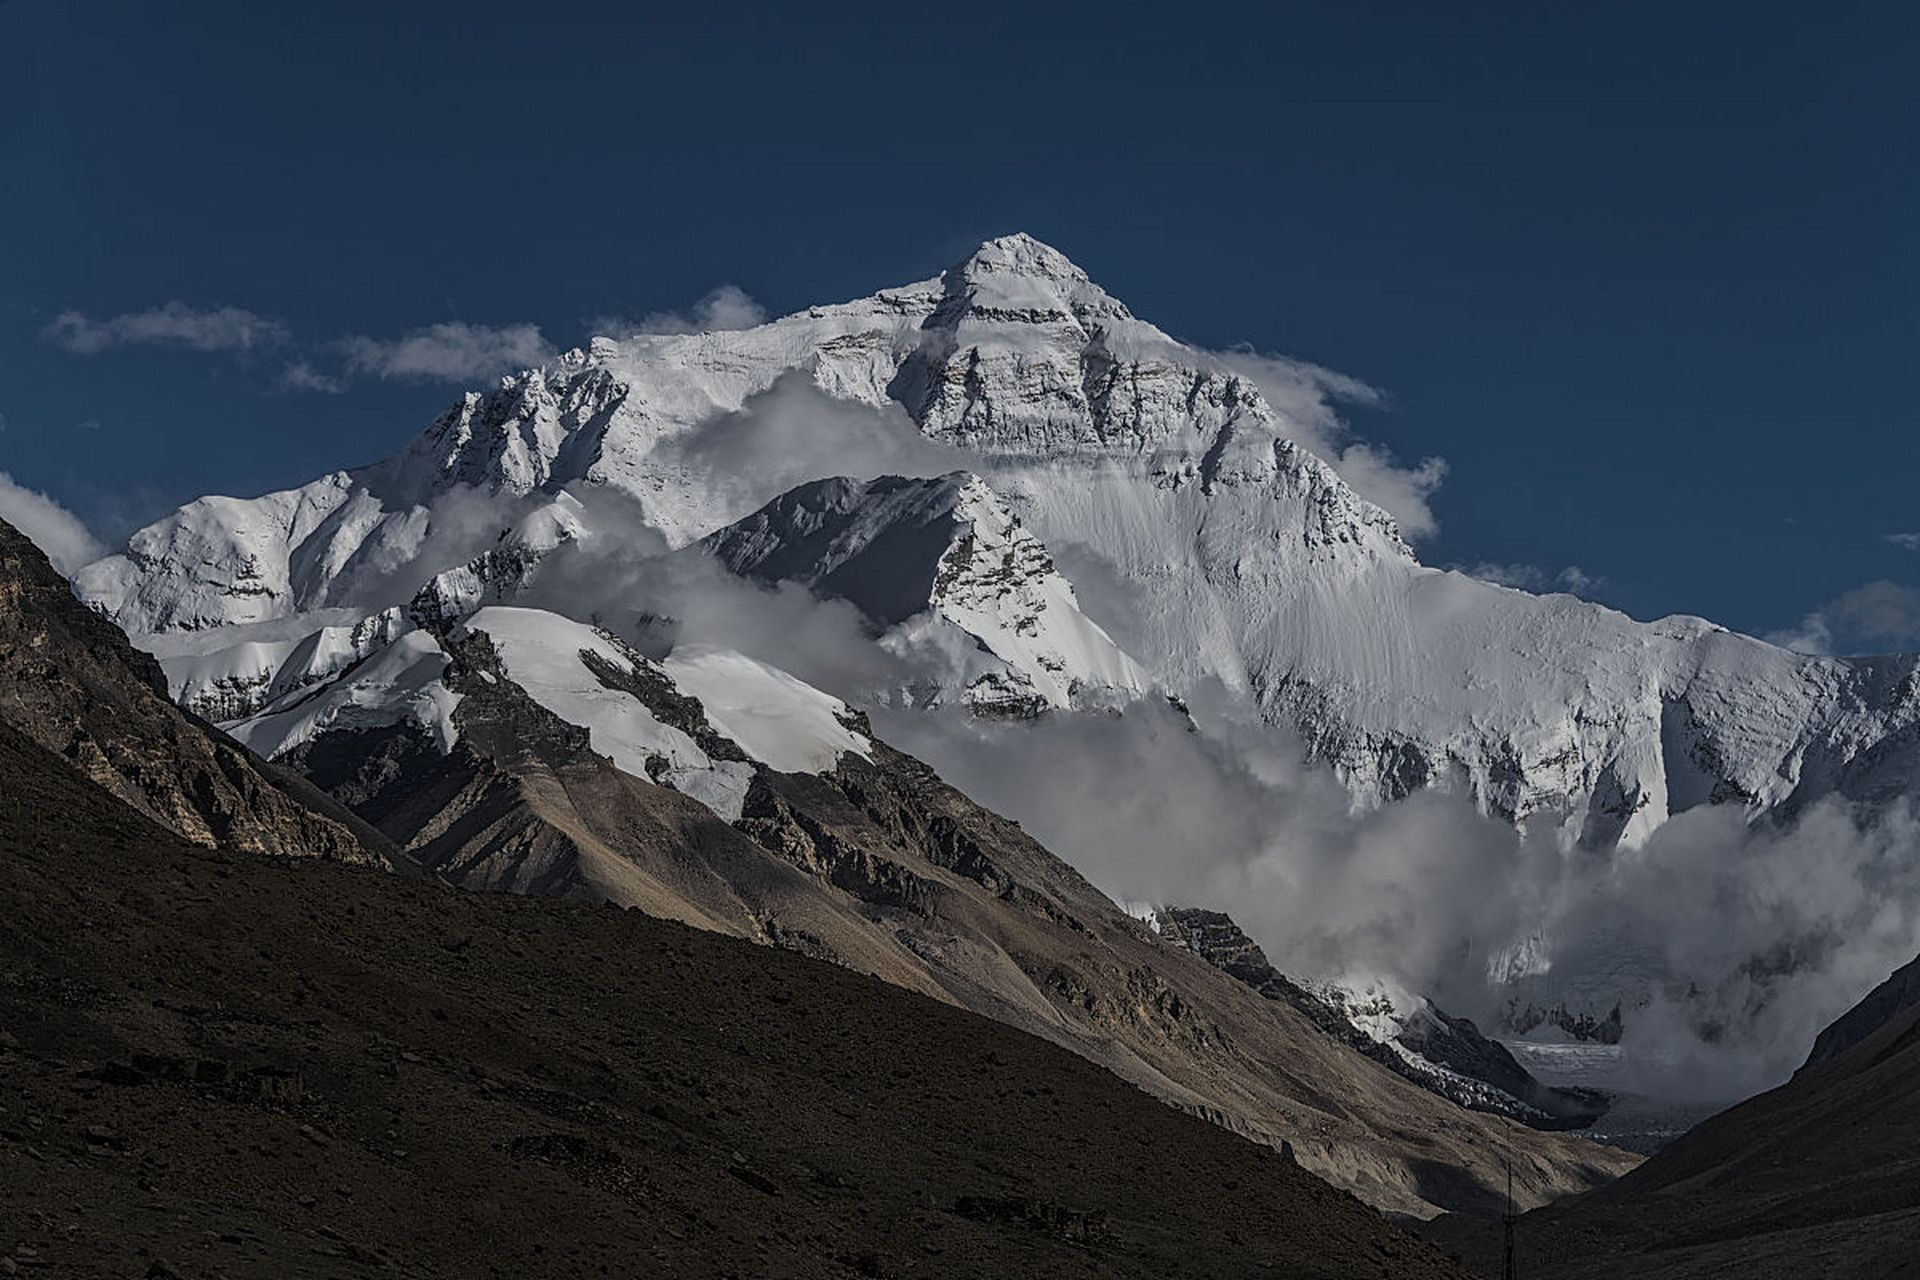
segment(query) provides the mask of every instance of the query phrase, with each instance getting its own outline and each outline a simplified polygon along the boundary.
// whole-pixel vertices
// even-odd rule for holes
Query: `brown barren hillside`
[[[309,861],[270,861],[196,847],[174,837],[23,737],[0,725],[0,1027],[0,1243],[23,1273],[81,1277],[502,1276],[1458,1276],[1438,1253],[1272,1151],[1165,1106],[1085,1060],[1034,1037],[828,963],[608,907],[481,892]]]

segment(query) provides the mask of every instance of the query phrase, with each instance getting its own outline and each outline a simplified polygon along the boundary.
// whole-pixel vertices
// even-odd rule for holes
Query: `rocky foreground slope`
[[[0,521],[0,718],[146,816],[191,842],[279,855],[308,855],[350,860],[379,859],[387,843],[286,770],[270,765],[203,721],[171,704],[159,664],[129,643],[122,632],[80,603],[40,550],[9,525]]]
[[[0,1228],[0,1272],[84,1278],[660,1275],[844,1280],[851,1277],[1118,1276],[1460,1277],[1438,1252],[1269,1149],[1167,1107],[1080,1058],[991,1021],[829,964],[608,907],[485,893],[307,860],[271,860],[188,844],[0,721]]]
[[[606,636],[536,611],[491,607],[446,634],[430,663],[442,692],[409,705],[445,707],[450,746],[413,720],[365,728],[337,718],[282,757],[377,828],[418,864],[453,885],[604,901],[835,962],[1053,1040],[1182,1107],[1261,1141],[1291,1146],[1302,1164],[1384,1207],[1413,1214],[1490,1204],[1504,1148],[1526,1152],[1523,1195],[1531,1202],[1591,1186],[1632,1163],[1631,1156],[1578,1139],[1518,1132],[1495,1118],[1470,1114],[1388,1072],[1290,1006],[1277,1005],[1135,920],[1013,823],[976,805],[921,762],[890,747],[841,704],[735,654],[652,662]],[[242,734],[276,732],[337,704],[371,717],[374,697],[351,673],[282,711],[239,725]],[[786,700],[790,710],[759,725],[741,716]],[[806,707],[823,712],[810,737],[795,730]]]

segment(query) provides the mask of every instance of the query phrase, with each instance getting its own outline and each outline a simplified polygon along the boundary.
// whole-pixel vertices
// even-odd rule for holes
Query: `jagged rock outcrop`
[[[358,830],[349,815],[329,816],[318,809],[333,807],[297,777],[269,764],[171,702],[158,663],[129,643],[123,633],[79,602],[42,552],[9,525],[0,521],[0,720],[64,760],[130,807],[191,842],[266,854],[368,861],[381,857],[383,843]]]
[[[1118,706],[1143,694],[1148,678],[1080,608],[1071,584],[1060,574],[1046,549],[982,480],[964,472],[930,479],[885,477],[865,482],[839,476],[801,486],[703,540],[702,545],[734,573],[766,585],[790,581],[854,604],[894,651],[910,658],[916,649],[968,653],[954,679],[967,703],[982,714],[1023,715],[1050,708]],[[926,705],[943,697],[942,681],[930,678],[926,690],[905,690],[909,702]]]
[[[1469,1109],[1491,1112],[1542,1129],[1578,1129],[1594,1121],[1605,1108],[1601,1098],[1545,1086],[1522,1067],[1505,1047],[1483,1035],[1470,1020],[1451,1016],[1421,998],[1408,1010],[1369,1010],[1365,1016],[1353,1007],[1354,996],[1339,990],[1318,992],[1285,976],[1271,965],[1261,948],[1224,913],[1201,908],[1167,907],[1156,910],[1151,921],[1159,932],[1270,999],[1287,1002],[1330,1035],[1419,1086]]]

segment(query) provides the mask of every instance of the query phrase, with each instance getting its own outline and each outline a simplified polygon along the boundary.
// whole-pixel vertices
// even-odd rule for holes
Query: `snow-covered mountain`
[[[1141,321],[1058,252],[1023,235],[992,240],[935,278],[736,331],[604,339],[460,400],[392,459],[254,499],[205,497],[133,535],[124,551],[80,570],[77,591],[160,657],[175,697],[274,752],[317,720],[448,715],[434,687],[445,644],[479,611],[513,604],[553,566],[580,556],[601,567],[663,554],[717,560],[745,581],[795,585],[851,603],[904,671],[885,688],[833,688],[834,694],[1023,715],[1120,706],[1150,690],[1176,697],[1215,684],[1335,768],[1363,807],[1436,786],[1469,796],[1486,812],[1591,851],[1637,847],[1673,815],[1706,804],[1788,815],[1828,795],[1875,803],[1911,792],[1920,773],[1920,658],[1811,658],[1684,616],[1644,623],[1568,595],[1538,596],[1421,565],[1390,513],[1359,495],[1310,422],[1296,421],[1246,373]],[[1605,1017],[1620,995],[1614,969],[1546,971],[1513,953],[1519,1014],[1562,1022]],[[724,764],[680,749],[661,752],[667,773],[724,816],[737,793]],[[579,572],[564,610],[582,622],[654,606]],[[517,671],[544,642],[560,643],[562,669],[584,650],[545,624],[504,654]],[[780,635],[701,638],[779,660]],[[623,740],[576,706],[561,718]]]
[[[1389,514],[1360,497],[1246,377],[1138,319],[1058,252],[1023,235],[991,241],[936,278],[739,331],[604,340],[460,401],[393,459],[256,499],[205,498],[134,535],[127,549],[80,572],[80,593],[133,633],[175,633],[397,603],[438,575],[449,614],[487,600],[486,571],[512,578],[526,557],[582,532],[581,496],[622,493],[673,546],[714,535],[791,488],[791,469],[688,447],[710,422],[753,411],[782,378],[797,378],[849,412],[875,412],[966,459],[979,484],[965,495],[999,528],[1001,504],[1040,545],[1101,566],[1130,598],[1082,626],[1048,575],[1049,615],[1071,619],[1116,688],[1133,687],[1128,658],[1171,693],[1213,677],[1294,729],[1370,803],[1436,784],[1465,789],[1488,811],[1516,821],[1544,814],[1571,844],[1636,844],[1673,812],[1715,801],[1771,810],[1834,792],[1870,797],[1913,778],[1920,703],[1914,658],[1852,660],[1801,656],[1684,616],[1644,624],[1569,595],[1536,596],[1419,565]],[[731,554],[868,596],[881,588],[774,546],[776,509],[758,535],[722,534]],[[854,486],[832,500],[842,524],[885,523],[899,490]],[[493,505],[506,563],[447,531],[474,521],[474,502]],[[1003,617],[987,647],[1035,680],[1047,663],[1000,652]],[[930,615],[980,636],[947,600]],[[785,500],[790,514],[820,496],[805,490]],[[1071,701],[1063,689],[1035,686],[1051,705]]]

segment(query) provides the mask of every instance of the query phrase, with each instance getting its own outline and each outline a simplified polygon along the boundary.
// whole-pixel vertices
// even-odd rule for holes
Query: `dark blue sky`
[[[649,17],[646,5],[65,4],[1,0],[0,468],[71,505],[110,535],[202,491],[255,492],[391,453],[454,394],[453,384],[364,378],[339,395],[282,390],[281,370],[349,333],[387,338],[440,321],[538,325],[561,346],[579,340],[589,317],[685,307],[720,282],[736,282],[775,313],[929,275],[989,235],[1023,228],[1060,247],[1144,317],[1193,342],[1286,352],[1366,379],[1393,397],[1356,425],[1406,458],[1448,458],[1428,561],[1576,565],[1606,580],[1592,594],[1642,617],[1687,610],[1764,633],[1871,579],[1920,579],[1920,555],[1886,540],[1920,528],[1914,492],[1920,290],[1920,20],[1909,5],[1514,5],[1346,4],[1067,10],[1044,21],[990,5],[713,7],[714,23]],[[43,335],[63,310],[99,319],[167,304],[241,308],[281,322],[291,337],[272,348],[211,353],[135,343],[74,355]]]

